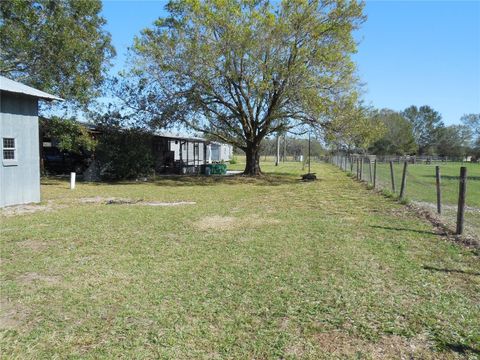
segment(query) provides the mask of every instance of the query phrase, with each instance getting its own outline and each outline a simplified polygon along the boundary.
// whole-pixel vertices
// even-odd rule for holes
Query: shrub
[[[135,179],[142,176],[149,176],[153,171],[154,165],[154,161],[152,153],[152,136],[143,130],[139,129],[126,129],[102,128],[101,133],[98,137],[98,144],[96,152],[96,158],[99,163],[101,171],[101,176],[103,179],[110,180]]]

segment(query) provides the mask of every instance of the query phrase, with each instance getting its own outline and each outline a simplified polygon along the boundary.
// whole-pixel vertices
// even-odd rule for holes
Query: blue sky
[[[480,1],[463,2],[459,1],[368,1],[365,10],[368,19],[355,36],[360,42],[358,52],[354,57],[361,80],[365,85],[364,99],[366,103],[375,107],[402,110],[411,105],[429,105],[441,113],[446,124],[458,123],[461,116],[465,113],[480,113]],[[132,43],[133,37],[139,33],[143,28],[148,27],[160,16],[165,16],[164,7],[166,1],[110,1],[104,1],[103,15],[107,18],[107,30],[111,33],[113,42],[118,54],[113,72],[120,70],[123,66],[127,49]]]

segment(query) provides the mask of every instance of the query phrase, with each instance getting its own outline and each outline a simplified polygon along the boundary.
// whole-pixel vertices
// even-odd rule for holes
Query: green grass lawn
[[[313,183],[298,182],[302,164],[291,162],[275,167],[270,163],[261,167],[268,175],[259,179],[236,177],[183,177],[163,178],[151,183],[81,184],[72,192],[64,181],[47,179],[42,182],[42,211],[12,216],[0,209],[1,283],[1,358],[51,358],[221,359],[368,358],[474,359],[480,357],[480,261],[477,253],[450,242],[435,234],[430,224],[418,219],[403,206],[368,190],[331,165],[315,164],[313,168],[320,180]],[[143,204],[105,204],[108,198],[166,202],[189,201],[197,204],[173,206],[150,206]]]

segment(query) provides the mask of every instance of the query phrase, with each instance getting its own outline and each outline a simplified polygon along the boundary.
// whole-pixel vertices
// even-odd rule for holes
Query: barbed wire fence
[[[412,157],[336,154],[326,158],[327,162],[336,166],[357,180],[365,183],[369,187],[381,191],[385,195],[406,203],[410,203],[428,212],[457,235],[476,239],[480,239],[480,164],[454,162],[439,158],[426,157],[422,158]]]

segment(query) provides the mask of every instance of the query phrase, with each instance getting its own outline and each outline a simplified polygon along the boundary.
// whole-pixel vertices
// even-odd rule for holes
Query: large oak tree
[[[0,2],[0,74],[57,95],[75,104],[85,105],[93,98],[99,95],[110,60],[115,53],[110,41],[110,35],[103,29],[106,21],[100,14],[102,7],[100,0],[9,0]]]
[[[361,2],[341,0],[293,0],[274,2],[259,0],[180,0],[169,2],[166,8],[170,16],[157,20],[152,28],[145,29],[135,42],[132,71],[122,93],[127,104],[138,114],[143,114],[149,125],[161,127],[172,121],[209,135],[242,149],[246,154],[245,174],[256,175],[260,173],[259,151],[262,140],[270,134],[282,132],[296,126],[305,124],[321,129],[338,126],[341,119],[348,120],[345,114],[357,105],[355,67],[350,56],[357,49],[352,33],[363,20]]]

